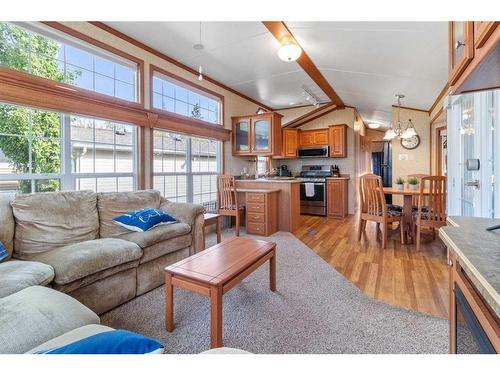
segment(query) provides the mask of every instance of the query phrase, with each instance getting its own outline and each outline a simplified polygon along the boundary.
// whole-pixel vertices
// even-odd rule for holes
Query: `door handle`
[[[467,182],[466,181],[465,186],[474,187],[477,189],[480,189],[480,181],[478,180],[472,180]]]

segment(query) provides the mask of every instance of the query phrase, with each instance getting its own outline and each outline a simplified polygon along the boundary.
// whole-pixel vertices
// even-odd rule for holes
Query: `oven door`
[[[454,287],[455,301],[455,325],[454,329],[455,341],[455,345],[454,352],[457,354],[495,354],[496,352],[488,337],[484,331],[468,302],[457,284],[455,283]]]
[[[307,182],[300,182],[300,197],[301,205],[314,206],[326,206],[326,193],[325,189],[326,185],[324,182],[312,182],[309,184],[313,184],[314,188],[314,195],[310,196],[307,196],[306,191],[306,186]]]

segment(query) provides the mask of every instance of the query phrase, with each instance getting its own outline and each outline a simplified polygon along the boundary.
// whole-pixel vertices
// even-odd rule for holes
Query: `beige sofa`
[[[87,191],[25,194],[7,197],[0,195],[0,238],[11,255],[8,260],[0,263],[0,298],[16,292],[31,285],[46,285],[73,296],[96,313],[100,314],[158,286],[163,283],[163,267],[184,258],[203,248],[203,207],[199,205],[171,202],[163,198],[158,191],[147,190],[124,193],[95,193]],[[129,211],[146,207],[159,208],[179,219],[177,223],[157,227],[142,233],[132,232],[114,223],[111,219]]]

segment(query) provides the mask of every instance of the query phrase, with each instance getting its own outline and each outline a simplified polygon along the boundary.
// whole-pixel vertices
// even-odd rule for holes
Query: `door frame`
[[[435,169],[436,175],[440,176],[444,175],[442,173],[442,155],[441,142],[440,131],[446,129],[447,129],[447,125],[445,125],[434,128],[435,132]]]

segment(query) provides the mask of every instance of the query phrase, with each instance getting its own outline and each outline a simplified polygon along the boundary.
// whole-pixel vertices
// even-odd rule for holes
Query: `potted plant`
[[[410,190],[417,190],[418,183],[418,179],[415,177],[409,177],[407,180],[408,185]]]
[[[398,177],[395,182],[395,188],[398,190],[403,190],[404,186],[404,184],[405,180],[401,177]]]

